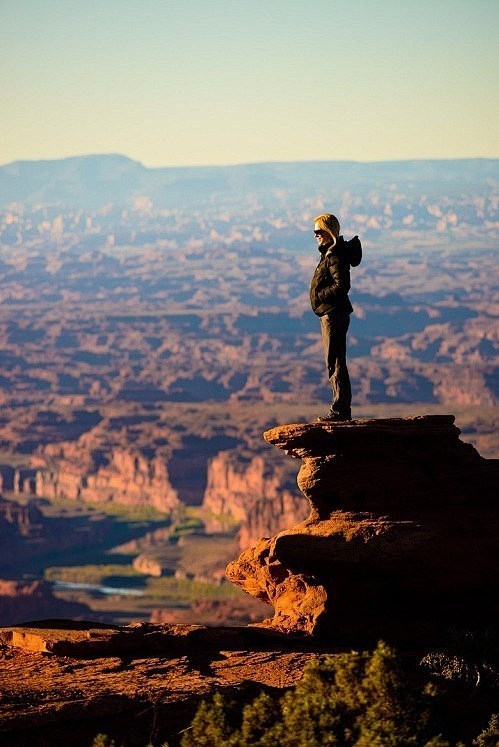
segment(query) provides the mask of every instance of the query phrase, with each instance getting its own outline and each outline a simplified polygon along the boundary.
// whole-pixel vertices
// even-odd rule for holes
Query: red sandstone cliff
[[[36,469],[35,488],[36,495],[52,499],[60,499],[79,500],[92,503],[116,503],[126,505],[150,506],[168,513],[178,505],[178,497],[170,482],[166,461],[161,456],[147,457],[139,451],[135,451],[122,447],[111,448],[105,455],[97,448],[92,448],[83,438],[76,442],[68,442],[47,445],[31,460]]]
[[[450,416],[427,417],[281,426],[265,433],[265,439],[295,458],[304,459],[297,482],[312,507],[308,519],[270,539],[261,539],[228,567],[228,576],[252,595],[275,606],[275,617],[264,626],[205,628],[200,626],[138,625],[123,627],[53,620],[0,630],[0,735],[19,745],[31,744],[35,727],[37,736],[49,742],[59,735],[61,744],[75,739],[87,746],[98,731],[110,733],[120,742],[143,743],[143,733],[174,739],[186,728],[201,697],[220,691],[235,699],[269,686],[271,694],[293,685],[301,676],[304,664],[324,653],[339,653],[342,640],[357,647],[380,637],[408,642],[405,656],[420,663],[422,653],[450,624],[469,629],[493,626],[499,618],[498,593],[499,564],[496,549],[499,515],[497,494],[499,463],[484,459],[469,445],[462,442]],[[464,721],[490,710],[486,693],[482,709],[471,710],[481,698],[476,683],[465,700],[455,683],[462,660],[436,653],[436,673],[444,675],[440,662],[452,669],[449,680],[457,705],[450,717],[464,709]],[[216,618],[223,605],[209,605],[203,612]]]
[[[207,485],[202,507],[216,515],[231,516],[236,522],[240,522],[239,545],[243,549],[263,535],[272,534],[305,518],[309,507],[294,487],[295,479],[287,464],[261,456],[252,456],[243,460],[239,453],[226,451],[218,454],[208,465]]]

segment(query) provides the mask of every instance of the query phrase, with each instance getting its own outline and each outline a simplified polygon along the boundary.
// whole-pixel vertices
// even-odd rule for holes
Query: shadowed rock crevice
[[[263,538],[227,567],[227,577],[249,593],[274,606],[275,616],[263,624],[283,632],[321,635],[336,641],[372,642],[381,637],[397,640],[437,639],[449,625],[491,625],[499,616],[498,562],[495,547],[499,523],[497,496],[499,461],[483,459],[472,446],[461,441],[452,415],[441,415],[378,420],[363,420],[332,424],[285,424],[264,433],[265,440],[303,462],[296,481],[312,508],[306,520],[272,538]]]

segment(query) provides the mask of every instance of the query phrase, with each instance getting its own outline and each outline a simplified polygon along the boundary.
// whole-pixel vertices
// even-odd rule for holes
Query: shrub
[[[312,662],[305,668],[303,677],[294,688],[278,699],[263,693],[241,710],[217,693],[211,701],[201,705],[189,729],[183,736],[181,747],[313,747],[317,745],[335,747],[452,747],[444,739],[429,734],[431,696],[409,685],[400,667],[398,658],[393,650],[381,641],[372,654],[355,652],[333,656],[327,656],[321,661]]]
[[[480,734],[474,742],[475,747],[499,747],[499,713],[493,714],[486,729]]]
[[[113,740],[107,735],[100,733],[94,737],[91,747],[116,747],[115,741]]]

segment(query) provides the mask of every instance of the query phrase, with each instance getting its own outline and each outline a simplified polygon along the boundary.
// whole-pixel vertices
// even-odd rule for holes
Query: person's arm
[[[322,288],[317,291],[317,298],[320,303],[331,303],[348,294],[350,287],[349,273],[341,272],[341,264],[338,257],[333,257],[328,263],[328,268],[330,279],[328,285]]]

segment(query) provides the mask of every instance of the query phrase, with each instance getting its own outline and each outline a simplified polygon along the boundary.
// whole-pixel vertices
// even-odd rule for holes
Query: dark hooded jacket
[[[362,256],[361,243],[357,235],[348,242],[341,235],[334,246],[330,245],[318,248],[322,255],[313,277],[310,289],[310,298],[312,309],[317,316],[322,316],[332,311],[344,311],[349,314],[354,310],[347,295],[350,289],[350,266],[355,266],[359,264]]]

